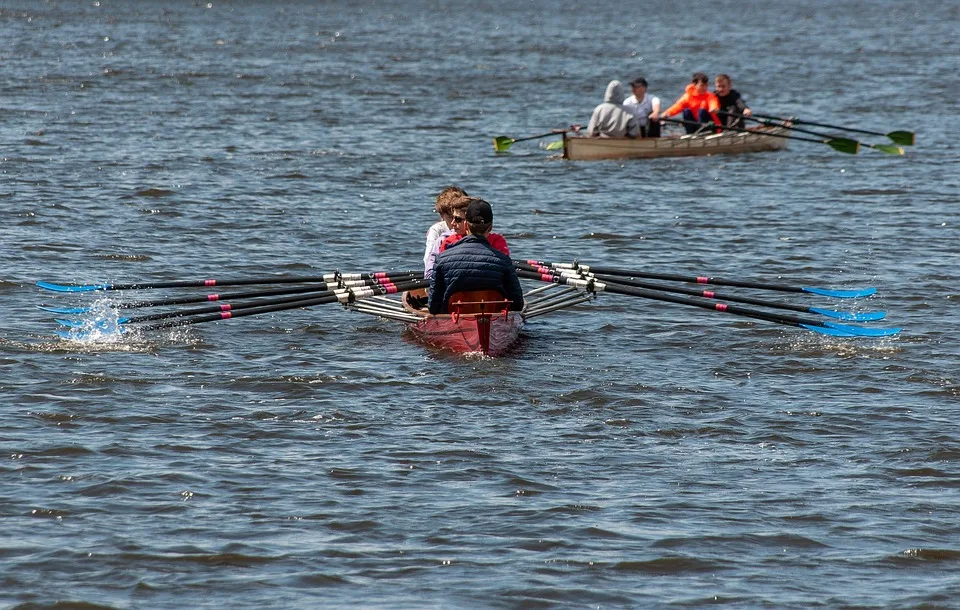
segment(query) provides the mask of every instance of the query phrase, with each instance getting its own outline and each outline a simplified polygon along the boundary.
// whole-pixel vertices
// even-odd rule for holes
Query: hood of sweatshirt
[[[624,91],[622,83],[618,80],[612,80],[608,85],[605,93],[604,102],[622,105],[625,98],[624,95]]]

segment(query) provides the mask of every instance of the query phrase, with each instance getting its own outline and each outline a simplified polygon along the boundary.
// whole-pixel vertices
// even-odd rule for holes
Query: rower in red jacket
[[[483,234],[490,246],[510,257],[509,247],[505,239],[502,235],[491,232],[492,226],[492,222]],[[439,252],[443,252],[449,247],[467,235],[467,222],[461,222],[454,225],[455,233],[442,239],[439,248]]]
[[[482,235],[486,238],[489,245],[508,256],[510,256],[509,247],[504,237],[497,233],[488,232]],[[439,251],[442,252],[465,236],[457,233],[445,238],[441,243]]]

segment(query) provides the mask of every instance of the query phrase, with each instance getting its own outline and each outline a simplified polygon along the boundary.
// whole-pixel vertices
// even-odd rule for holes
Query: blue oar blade
[[[829,321],[824,323],[824,326],[850,333],[856,336],[877,337],[891,336],[900,332],[901,328],[871,328],[841,324]]]
[[[807,324],[800,324],[800,326],[809,330],[825,335],[841,337],[853,337],[857,335],[848,332],[833,328],[824,326],[819,326]]]
[[[876,288],[873,287],[861,289],[843,290],[837,290],[815,287],[802,287],[803,291],[818,295],[839,298],[857,298],[870,296],[876,293]]]
[[[61,318],[55,318],[56,322],[61,325],[70,328],[78,328],[82,327],[85,323],[83,321],[63,319]]]
[[[52,291],[61,292],[87,292],[99,290],[105,290],[109,288],[111,284],[78,285],[65,285],[42,281],[38,281],[36,285],[41,288]]]
[[[845,312],[833,310],[812,307],[807,311],[832,318],[847,321],[876,321],[884,318],[886,314],[882,311],[868,312]]]
[[[42,310],[53,313],[60,314],[80,314],[89,313],[93,309],[86,307],[77,307],[71,308],[46,306],[44,305],[37,306]]]

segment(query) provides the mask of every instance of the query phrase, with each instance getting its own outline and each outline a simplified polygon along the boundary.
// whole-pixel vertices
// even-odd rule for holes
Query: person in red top
[[[467,223],[463,221],[456,215],[454,215],[454,228],[456,233],[445,238],[440,242],[439,252],[445,251],[448,247],[462,239],[467,233]],[[492,221],[486,231],[482,234],[486,239],[490,246],[510,257],[509,248],[505,239],[502,235],[491,232],[492,228]],[[471,202],[475,200],[471,198]]]
[[[665,118],[683,112],[683,121],[687,121],[684,125],[688,134],[694,133],[703,127],[694,123],[722,125],[717,113],[720,109],[719,101],[716,95],[708,90],[709,79],[705,73],[697,72],[692,75],[691,83],[687,86],[684,94],[671,106],[662,112],[660,117]]]

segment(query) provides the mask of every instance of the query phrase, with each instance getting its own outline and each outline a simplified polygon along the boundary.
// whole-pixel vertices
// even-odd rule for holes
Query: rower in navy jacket
[[[511,302],[511,310],[520,311],[524,305],[522,290],[511,258],[490,245],[485,236],[492,229],[493,215],[490,204],[481,199],[473,199],[467,207],[465,215],[468,235],[447,248],[437,256],[431,283],[429,310],[431,314],[448,313],[447,302],[451,295],[458,292],[480,290],[496,290]]]

